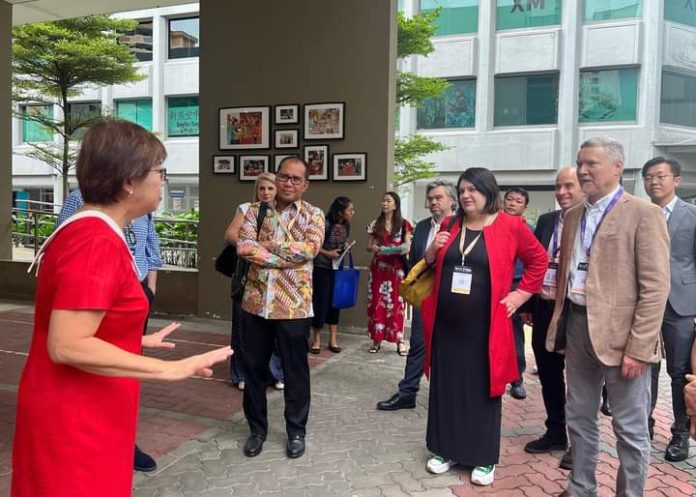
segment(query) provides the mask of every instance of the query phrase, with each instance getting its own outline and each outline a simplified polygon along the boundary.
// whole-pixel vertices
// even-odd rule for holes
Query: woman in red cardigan
[[[426,345],[425,373],[430,375],[430,392],[427,431],[427,447],[436,455],[427,462],[427,470],[437,474],[445,472],[454,464],[473,467],[471,482],[480,486],[493,483],[495,467],[499,459],[501,423],[501,398],[506,385],[519,377],[510,316],[533,294],[540,290],[548,262],[547,254],[522,219],[501,212],[500,191],[493,174],[485,168],[469,168],[458,178],[459,206],[456,221],[443,220],[440,231],[426,251],[425,259],[436,267],[434,292],[424,302],[422,311]],[[524,275],[516,290],[510,291],[516,257],[525,263]]]

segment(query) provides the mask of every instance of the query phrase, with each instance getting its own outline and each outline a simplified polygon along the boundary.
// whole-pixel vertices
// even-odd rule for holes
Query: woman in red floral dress
[[[374,253],[370,268],[368,287],[368,332],[373,342],[369,350],[370,353],[377,353],[383,340],[397,344],[397,354],[404,356],[408,354],[403,339],[405,304],[399,293],[399,284],[404,278],[407,269],[405,263],[409,251],[412,225],[402,217],[400,206],[400,197],[394,192],[385,192],[381,204],[382,212],[378,218],[370,223],[367,229],[368,239],[367,250]]]

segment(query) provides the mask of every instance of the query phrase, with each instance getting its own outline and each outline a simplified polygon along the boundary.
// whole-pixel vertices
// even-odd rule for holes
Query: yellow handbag
[[[399,292],[403,299],[414,307],[419,309],[426,297],[432,293],[435,281],[435,274],[434,267],[428,264],[424,258],[413,266],[404,280],[399,283]]]

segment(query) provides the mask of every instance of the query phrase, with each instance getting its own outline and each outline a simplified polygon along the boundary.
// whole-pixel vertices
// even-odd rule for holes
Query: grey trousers
[[[599,431],[597,419],[603,381],[606,383],[609,402],[613,411],[612,426],[617,439],[617,451],[620,464],[617,472],[616,497],[643,497],[650,454],[650,444],[648,432],[648,417],[650,406],[650,370],[635,378],[629,380],[621,376],[621,368],[604,366],[596,356],[589,337],[586,314],[566,308],[568,314],[566,333],[566,364],[567,386],[566,419],[571,445],[573,463],[568,490],[573,497],[597,497],[596,467],[598,462],[599,442]]]

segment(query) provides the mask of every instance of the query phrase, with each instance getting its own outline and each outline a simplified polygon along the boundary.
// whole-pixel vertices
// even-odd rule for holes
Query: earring
[[[131,189],[126,189],[126,190],[128,194],[128,196],[131,196],[133,194],[133,190]]]

